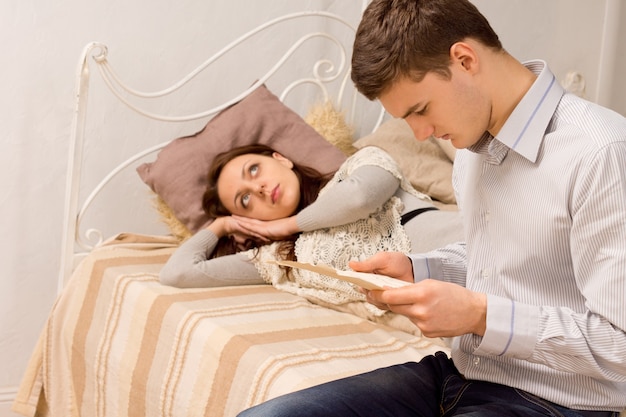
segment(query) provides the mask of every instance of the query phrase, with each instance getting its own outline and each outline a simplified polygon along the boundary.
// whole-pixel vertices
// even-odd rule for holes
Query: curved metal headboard
[[[306,84],[317,87],[326,101],[331,101],[344,112],[349,123],[355,122],[357,100],[367,100],[355,91],[350,80],[349,53],[344,42],[329,33],[314,31],[301,36],[293,42],[271,68],[261,75],[255,83],[233,97],[205,111],[186,115],[168,115],[154,113],[134,103],[131,97],[145,99],[163,98],[177,91],[219,60],[222,56],[247,40],[282,22],[312,17],[336,21],[354,34],[355,29],[348,21],[333,13],[308,11],[289,14],[273,19],[242,35],[211,56],[195,69],[171,86],[157,92],[145,92],[134,89],[123,83],[108,59],[108,47],[104,44],[94,41],[84,47],[79,61],[75,87],[75,106],[71,131],[66,186],[61,265],[58,287],[60,292],[79,258],[103,242],[103,234],[100,229],[90,228],[81,233],[81,224],[83,217],[95,199],[115,176],[144,157],[157,152],[168,144],[169,140],[138,152],[116,166],[95,186],[83,202],[79,204],[79,192],[83,170],[83,165],[88,96],[91,73],[90,68],[95,65],[108,90],[124,105],[146,118],[167,122],[184,122],[210,118],[245,97],[260,85],[266,83],[293,55],[295,51],[304,49],[310,39],[323,38],[330,42],[338,52],[335,60],[323,58],[316,61],[308,74],[289,83],[278,96],[283,101],[300,86]],[[373,129],[383,121],[384,111],[381,107],[377,114]],[[336,91],[330,91],[329,86],[338,83]]]

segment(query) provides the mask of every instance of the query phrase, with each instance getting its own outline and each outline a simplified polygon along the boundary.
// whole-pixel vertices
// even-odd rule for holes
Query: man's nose
[[[415,137],[419,141],[425,141],[434,134],[434,128],[430,125],[426,123],[418,121],[412,120],[407,120],[407,124],[408,123]]]

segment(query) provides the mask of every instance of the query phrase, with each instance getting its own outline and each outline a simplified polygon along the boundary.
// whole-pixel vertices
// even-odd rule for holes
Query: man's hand
[[[414,282],[412,264],[409,258],[405,255],[399,252],[379,252],[367,260],[361,261],[351,261],[348,266],[355,271],[360,272],[366,272],[385,275],[412,283]]]
[[[426,337],[449,337],[472,333],[482,336],[485,332],[486,324],[487,298],[485,294],[474,292],[456,284],[430,279],[426,279],[410,286],[394,289],[387,289],[380,291],[367,291],[367,300],[376,305],[385,305],[392,311],[407,316],[422,332]]]
[[[484,335],[486,324],[487,298],[485,294],[471,291],[459,285],[432,279],[426,279],[409,286],[392,289],[365,291],[367,301],[383,309],[387,309],[406,316],[428,337],[450,337],[470,333]],[[352,262],[348,265],[356,271],[382,274],[413,283],[412,265],[409,258],[401,253],[389,252],[381,252],[362,262]]]

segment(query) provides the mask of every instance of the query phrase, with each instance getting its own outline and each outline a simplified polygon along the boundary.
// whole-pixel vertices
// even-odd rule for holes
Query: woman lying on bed
[[[347,159],[331,178],[324,178],[315,170],[297,165],[272,149],[262,145],[250,145],[218,155],[209,174],[209,184],[204,199],[205,210],[214,221],[182,244],[162,269],[160,277],[162,283],[178,287],[203,287],[271,283],[281,289],[334,304],[363,300],[363,296],[348,283],[302,270],[289,271],[265,261],[279,258],[332,266],[341,269],[347,269],[349,260],[367,258],[382,250],[401,251],[427,251],[462,239],[462,226],[457,212],[437,210],[428,197],[416,191],[402,175],[396,162],[382,149],[374,147],[363,148]],[[235,253],[244,243],[261,242],[256,248]]]

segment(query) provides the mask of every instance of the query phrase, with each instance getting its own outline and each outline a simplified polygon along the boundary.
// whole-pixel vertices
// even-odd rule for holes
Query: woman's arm
[[[172,255],[160,272],[160,280],[162,284],[183,288],[208,287],[216,287],[232,285],[241,285],[260,284],[264,283],[253,263],[250,262],[246,254],[242,253],[209,259],[218,241],[217,235],[209,229],[203,229],[183,243]]]
[[[400,184],[400,180],[384,168],[372,165],[365,165],[355,169],[349,177],[327,189],[313,203],[296,215],[297,224],[300,231],[309,231],[322,228],[343,225],[367,217],[378,209],[395,194]]]

